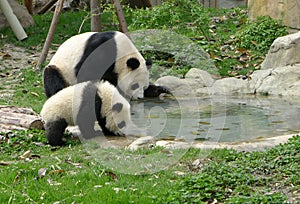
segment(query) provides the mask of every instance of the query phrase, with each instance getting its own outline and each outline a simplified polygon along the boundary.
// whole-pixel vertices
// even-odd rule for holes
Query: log
[[[38,129],[43,129],[43,123],[41,117],[37,114],[31,109],[27,108],[19,108],[15,106],[0,106],[0,132],[7,132],[13,130],[24,130],[33,128]]]

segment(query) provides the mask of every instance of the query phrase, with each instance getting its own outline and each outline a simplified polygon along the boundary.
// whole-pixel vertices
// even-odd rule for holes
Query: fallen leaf
[[[32,151],[28,150],[27,151],[23,153],[20,157],[20,159],[24,159],[29,158],[31,152]]]
[[[17,175],[14,180],[14,183],[21,181],[20,180],[21,173],[20,170],[17,174]]]
[[[47,179],[47,183],[48,181],[49,185],[53,186],[56,185],[61,185],[61,183],[56,182],[50,179]]]
[[[39,155],[33,154],[32,156],[31,154],[29,158],[32,159],[36,158],[40,159],[42,157]]]
[[[42,168],[38,170],[38,174],[41,178],[45,176],[46,174],[47,168]]]
[[[5,59],[11,59],[12,57],[10,54],[6,53],[3,55],[2,54],[2,58]]]
[[[63,170],[61,169],[58,170],[52,170],[48,173],[51,174],[60,174],[66,171]]]
[[[211,123],[203,121],[200,121],[199,124],[204,125],[210,125]]]
[[[118,181],[118,178],[116,174],[110,171],[106,171],[105,174],[110,177],[115,181]]]
[[[65,162],[79,168],[82,168],[82,165],[79,163],[75,163],[69,160],[65,160]]]
[[[181,176],[185,175],[185,173],[180,171],[174,171],[175,174],[179,176]]]
[[[40,95],[35,92],[30,92],[31,94],[38,97]]]
[[[9,164],[9,163],[2,161],[0,161],[0,166],[8,166]]]

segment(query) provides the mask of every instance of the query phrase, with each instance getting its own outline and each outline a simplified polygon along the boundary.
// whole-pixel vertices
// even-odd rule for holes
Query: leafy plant
[[[300,177],[298,169],[300,168],[300,136],[295,136],[286,144],[278,146],[265,152],[241,153],[231,150],[216,150],[212,152],[210,159],[197,173],[188,175],[177,180],[173,189],[167,192],[162,201],[166,203],[210,203],[214,202],[231,203],[287,203],[287,192],[292,193],[300,184]]]
[[[240,47],[246,49],[250,49],[255,51],[259,51],[265,53],[276,38],[289,34],[286,27],[282,25],[281,21],[275,20],[269,17],[260,16],[256,20],[252,22],[248,21],[244,27],[237,33],[236,38],[236,44]]]

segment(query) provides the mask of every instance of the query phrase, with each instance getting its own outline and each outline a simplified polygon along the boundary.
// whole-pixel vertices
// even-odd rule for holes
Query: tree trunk
[[[100,32],[102,31],[101,18],[101,11],[100,4],[98,0],[90,0],[90,4],[91,20],[91,31],[94,32]]]
[[[32,7],[33,3],[32,5],[32,0],[24,0],[24,4],[28,11],[32,16],[33,12],[33,5]]]
[[[49,10],[57,1],[58,0],[51,0],[41,8],[37,13],[39,14],[43,14]]]
[[[63,6],[64,0],[58,0],[58,4],[56,6],[53,18],[50,26],[46,40],[44,44],[42,52],[40,57],[36,66],[39,71],[41,65],[45,60],[48,54],[53,37],[56,29],[60,14]]]
[[[122,8],[119,0],[114,0],[114,2],[116,9],[117,16],[120,24],[120,30],[127,35],[129,36],[127,37],[130,37],[129,34],[126,21],[124,16]]]

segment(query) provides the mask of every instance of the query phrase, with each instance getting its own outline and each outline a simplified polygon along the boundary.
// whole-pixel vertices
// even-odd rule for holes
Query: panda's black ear
[[[146,60],[146,66],[148,70],[152,67],[152,60],[153,59],[149,58],[147,59]]]
[[[127,62],[127,66],[129,67],[133,70],[137,69],[140,65],[140,61],[139,63],[138,59],[134,58],[130,58]]]

